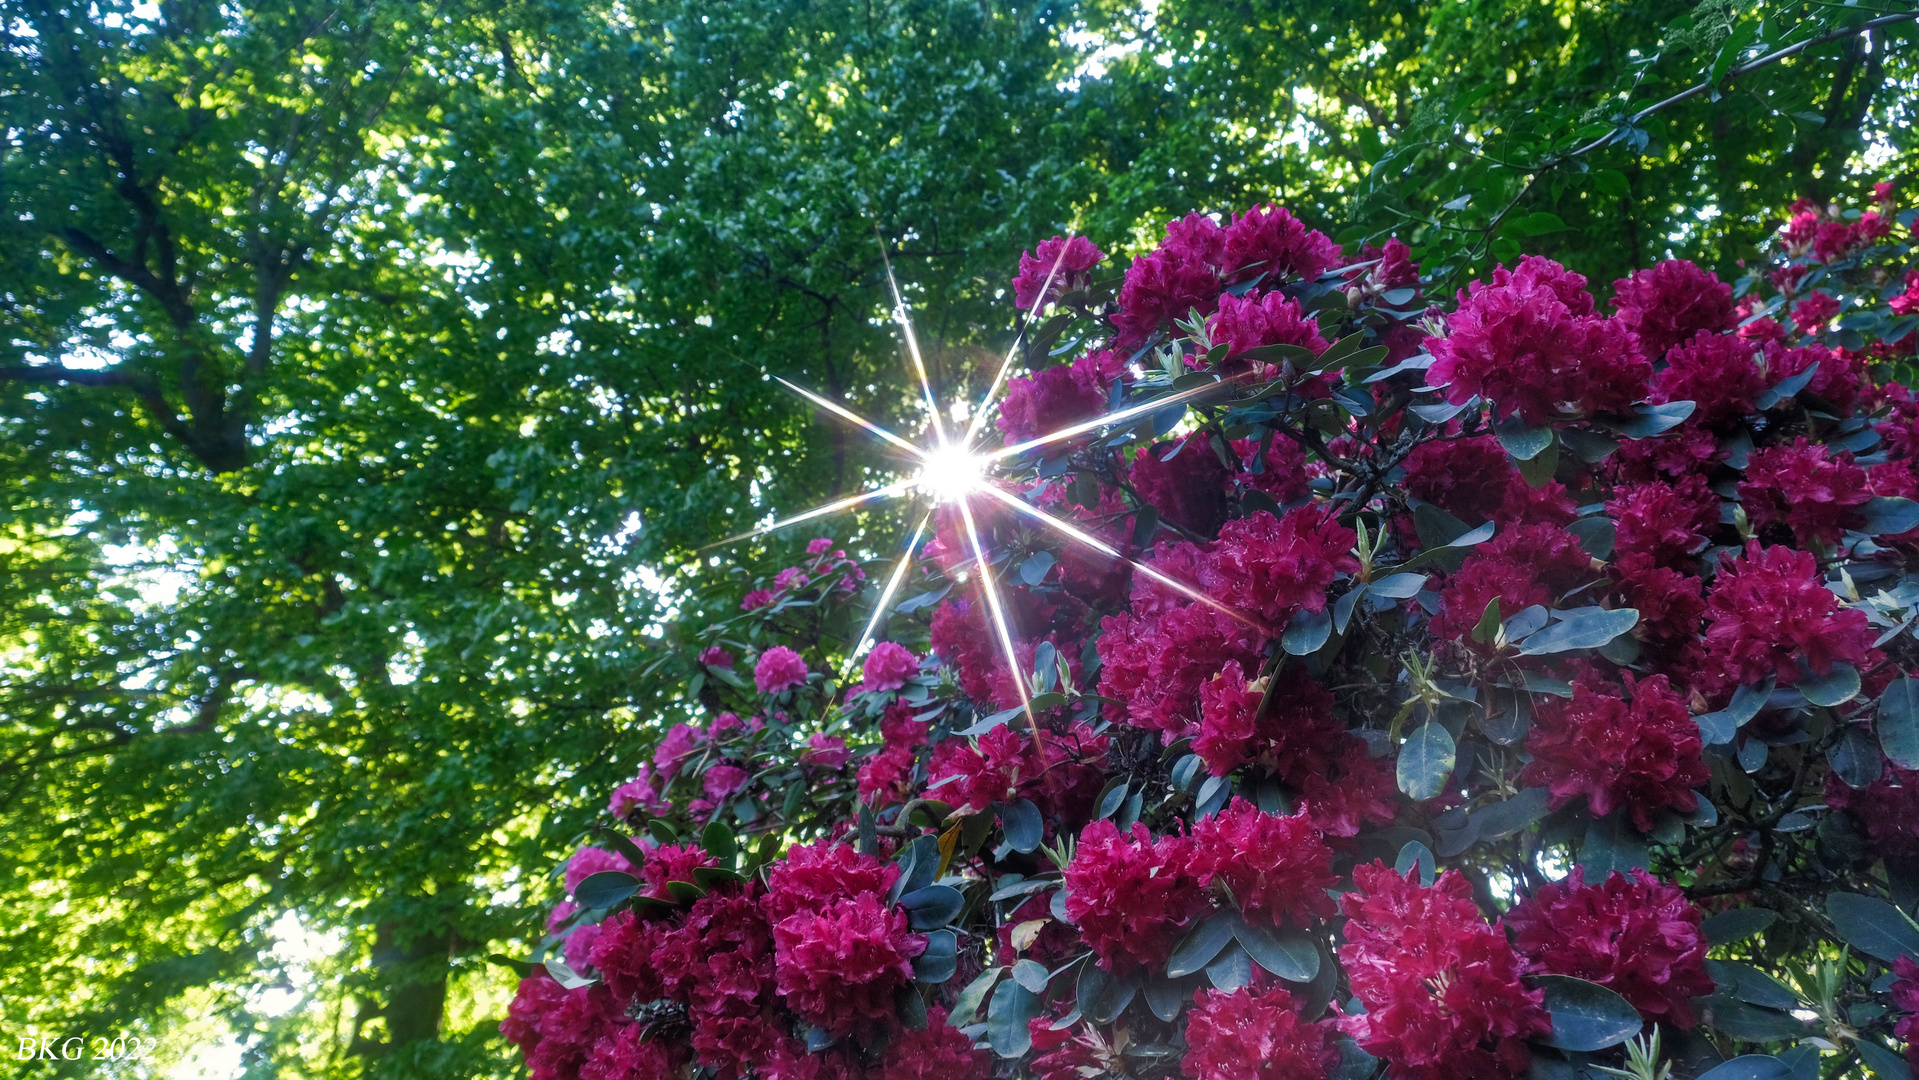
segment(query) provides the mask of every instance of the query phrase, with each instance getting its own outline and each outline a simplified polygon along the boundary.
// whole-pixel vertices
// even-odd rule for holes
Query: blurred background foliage
[[[134,1075],[180,1069],[297,1077],[502,1075],[515,1069],[495,1028],[512,976],[482,959],[535,935],[551,872],[631,768],[644,732],[691,709],[674,623],[725,617],[755,561],[815,533],[701,554],[700,545],[888,473],[894,463],[768,381],[782,375],[903,425],[913,423],[879,255],[891,252],[941,387],[979,390],[1017,323],[1004,289],[1020,249],[1069,228],[1121,252],[1143,248],[1172,215],[1279,201],[1350,244],[1401,235],[1441,284],[1457,285],[1522,252],[1546,252],[1602,283],[1671,253],[1732,277],[1797,196],[1827,198],[1914,176],[1915,26],[1905,9],[1848,4],[1559,0],[1161,0],[1157,3],[874,0],[870,3],[316,0],[255,3],[0,0],[0,266],[0,941],[0,1028],[8,1037],[137,1034],[157,1041],[149,1064],[14,1063],[37,1074]],[[883,515],[834,526],[868,557],[893,551],[898,523]]]

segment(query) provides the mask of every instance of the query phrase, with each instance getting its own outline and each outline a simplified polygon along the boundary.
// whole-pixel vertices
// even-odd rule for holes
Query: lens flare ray
[[[872,433],[923,460],[927,453],[925,449],[862,417],[841,405],[789,381],[782,377],[774,376],[775,380],[816,405],[831,412]]]
[[[1067,246],[1062,244],[1032,306],[1025,311],[1019,331],[997,370],[994,379],[982,397],[969,423],[965,439],[968,446],[977,438],[1008,375],[1039,309],[1045,302],[1065,257]]]
[[[981,490],[1003,502],[1011,508],[1036,520],[1066,537],[1117,561],[1125,563],[1137,571],[1193,600],[1207,605],[1261,632],[1270,632],[1268,627],[1185,583],[1169,576],[1147,564],[1129,558],[1112,546],[1073,525],[1031,505],[1011,494],[991,485],[983,485]]]
[[[872,642],[874,632],[884,615],[912,563],[920,542],[932,517],[932,511],[928,510],[921,518],[899,559],[896,563],[882,592],[853,650],[849,653],[842,674],[842,682],[850,676],[852,665]]]
[[[765,535],[811,520],[818,519],[878,499],[904,494],[914,487],[911,478],[896,481],[871,490],[830,502],[793,516],[702,546],[701,551],[732,544],[743,540]]]
[[[1006,619],[996,580],[980,539],[970,501],[962,499],[958,503],[972,549],[976,558],[983,594],[1008,667],[1009,673],[1019,693],[1021,704],[1030,725],[1033,719],[1030,696],[1027,691],[1026,681]]]

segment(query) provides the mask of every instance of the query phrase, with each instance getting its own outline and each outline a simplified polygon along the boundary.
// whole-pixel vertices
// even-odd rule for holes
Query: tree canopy
[[[339,2],[138,4],[3,0],[0,349],[0,801],[0,900],[7,908],[0,1008],[10,1033],[145,1033],[177,1055],[189,1030],[230,1028],[263,1075],[490,1075],[515,1069],[494,1027],[512,981],[483,958],[529,936],[557,887],[548,874],[639,754],[633,739],[699,707],[673,643],[681,623],[710,617],[707,585],[789,553],[780,537],[712,553],[701,546],[891,473],[898,464],[780,388],[782,376],[896,424],[912,416],[881,254],[891,257],[941,387],[982,389],[1017,323],[1005,294],[1019,251],[1065,230],[1152,245],[1170,215],[1277,199],[1348,244],[1400,235],[1440,286],[1458,285],[1523,252],[1547,252],[1602,284],[1669,251],[1733,275],[1797,196],[1832,197],[1910,173],[1914,24],[1899,12],[1827,4],[1166,1],[1156,6],[903,0],[879,5]],[[893,550],[898,522],[854,516],[841,532],[862,557]],[[308,958],[282,947],[295,926],[326,943]]]

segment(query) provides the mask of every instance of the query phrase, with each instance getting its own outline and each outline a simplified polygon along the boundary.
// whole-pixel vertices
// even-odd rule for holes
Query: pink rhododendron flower
[[[1524,1040],[1551,1030],[1541,991],[1528,989],[1521,981],[1523,966],[1499,928],[1487,925],[1472,900],[1470,887],[1459,871],[1445,870],[1431,887],[1423,887],[1377,862],[1354,869],[1355,891],[1343,895],[1339,904],[1348,917],[1339,954],[1355,994],[1367,1011],[1338,1021],[1368,1052],[1387,1061],[1390,1076],[1412,1080],[1507,1080],[1525,1071],[1531,1061]]]
[[[664,994],[664,984],[654,958],[672,931],[666,924],[639,918],[629,911],[623,911],[607,919],[601,926],[601,932],[590,951],[590,963],[621,1002],[646,1002],[658,999]]]
[[[776,599],[774,592],[766,589],[755,589],[746,593],[741,604],[741,611],[751,611],[770,606]]]
[[[1470,637],[1492,600],[1497,597],[1502,620],[1534,605],[1551,607],[1560,595],[1595,578],[1591,560],[1572,534],[1555,526],[1541,524],[1509,529],[1474,549],[1448,581],[1441,595],[1442,614],[1431,621],[1433,636],[1478,648]]]
[[[1191,602],[1182,607],[1143,617],[1125,614],[1103,618],[1096,648],[1101,661],[1099,694],[1125,702],[1124,708],[1108,707],[1108,715],[1139,727],[1182,734],[1199,721],[1197,704],[1200,687],[1230,661],[1257,668],[1265,638],[1241,621],[1209,605]]]
[[[917,1031],[906,1031],[895,1037],[889,1046],[878,1080],[987,1080],[993,1070],[991,1053],[973,1049],[973,1040],[949,1025],[947,1010],[936,1005],[929,1008],[925,1027]]]
[[[1719,525],[1719,499],[1702,476],[1691,473],[1670,483],[1652,482],[1618,487],[1606,505],[1607,513],[1616,523],[1615,552],[1618,556],[1641,554],[1657,565],[1673,565],[1699,552]]]
[[[1295,668],[1282,669],[1270,712],[1263,719],[1257,715],[1265,690],[1262,682],[1249,684],[1238,661],[1228,661],[1219,673],[1200,687],[1202,721],[1193,748],[1213,775],[1224,776],[1249,763],[1276,777],[1301,798],[1301,810],[1327,835],[1345,837],[1356,835],[1362,823],[1385,824],[1393,820],[1396,786],[1389,763],[1371,758],[1366,744],[1333,716],[1333,698],[1321,685]]]
[[[1812,334],[1821,332],[1841,310],[1840,302],[1823,291],[1815,291],[1791,308],[1791,317],[1801,333]]]
[[[1223,811],[1193,824],[1192,853],[1186,869],[1202,886],[1223,883],[1246,916],[1273,924],[1286,923],[1307,929],[1315,918],[1331,918],[1335,908],[1326,891],[1337,882],[1331,872],[1332,852],[1321,839],[1319,829],[1305,812],[1284,817],[1268,814],[1237,796]]]
[[[1474,281],[1449,319],[1447,337],[1425,339],[1436,360],[1428,371],[1428,383],[1447,386],[1448,401],[1462,405],[1477,396],[1487,399],[1500,419],[1516,413],[1527,424],[1539,426],[1561,416],[1623,410],[1644,396],[1651,369],[1624,323],[1591,315],[1592,299],[1584,290],[1585,279],[1542,257],[1528,256],[1512,272],[1498,267],[1490,283]]]
[[[1016,306],[1023,312],[1032,311],[1067,293],[1086,288],[1091,280],[1089,271],[1106,257],[1090,240],[1082,236],[1065,237],[1055,236],[1040,243],[1034,252],[1022,254],[1013,284]]]
[[[1300,279],[1312,281],[1339,262],[1342,253],[1339,246],[1320,232],[1307,227],[1285,209],[1262,203],[1237,216],[1223,232],[1223,251],[1218,259],[1226,281],[1237,281],[1263,274],[1262,285],[1272,289],[1285,280]]]
[[[918,676],[920,669],[919,657],[905,647],[889,640],[875,645],[864,661],[862,669],[863,682],[869,691],[892,691],[902,688],[908,679]]]
[[[656,749],[653,758],[653,765],[658,774],[669,782],[677,775],[685,762],[702,750],[707,740],[706,730],[698,725],[681,723],[671,727]]]
[[[744,789],[750,781],[751,775],[745,768],[729,763],[718,763],[708,767],[703,775],[703,789],[708,799],[713,800],[716,804]]]
[[[1241,470],[1235,479],[1245,487],[1267,493],[1278,503],[1285,504],[1304,498],[1309,492],[1309,478],[1305,451],[1291,440],[1281,437],[1270,437],[1264,441],[1263,458],[1261,441],[1253,439],[1236,440],[1232,445],[1241,462]]]
[[[1613,871],[1602,884],[1586,886],[1582,870],[1575,868],[1566,883],[1543,885],[1515,906],[1505,919],[1517,949],[1539,972],[1577,977],[1613,989],[1650,1021],[1691,1029],[1697,1022],[1690,999],[1710,993],[1714,985],[1704,966],[1708,944],[1700,928],[1704,914],[1679,889],[1637,869],[1628,877]]]
[[[1159,509],[1161,519],[1199,536],[1211,536],[1224,518],[1233,475],[1211,444],[1211,436],[1202,430],[1172,442],[1138,449],[1128,473],[1128,480],[1141,497]]]
[[[816,732],[808,737],[807,748],[799,757],[802,764],[829,770],[842,769],[851,757],[844,738]]]
[[[1100,415],[1107,403],[1107,395],[1082,377],[1070,365],[1055,365],[1008,382],[996,422],[1007,444],[1029,441]]]
[[[672,881],[694,882],[694,871],[700,868],[717,866],[718,862],[698,844],[679,845],[661,845],[650,850],[648,859],[640,868],[639,873],[645,883],[644,895],[665,899],[671,895],[666,885]]]
[[[1210,988],[1199,993],[1196,1007],[1188,1014],[1186,1028],[1187,1052],[1181,1063],[1183,1072],[1196,1080],[1324,1080],[1340,1062],[1340,1053],[1331,1040],[1335,1030],[1330,1023],[1310,1023],[1302,1018],[1291,994],[1281,985],[1259,991],[1248,985],[1230,993]]]
[[[1701,675],[1715,675],[1726,688],[1776,677],[1782,687],[1799,683],[1801,658],[1814,674],[1826,675],[1836,663],[1864,664],[1875,636],[1864,612],[1842,608],[1836,596],[1824,586],[1813,554],[1779,546],[1762,549],[1755,540],[1736,558],[1726,557],[1708,596],[1703,651],[1708,667]]]
[[[910,932],[906,911],[887,906],[880,895],[866,892],[839,899],[818,910],[800,910],[773,924],[778,990],[790,1009],[802,1019],[834,1034],[871,1034],[886,1030],[894,1021],[893,993],[913,980],[912,959],[926,950],[926,936]]]
[[[1576,678],[1571,699],[1541,698],[1535,708],[1535,721],[1524,745],[1534,758],[1521,773],[1521,782],[1549,787],[1554,810],[1583,794],[1594,817],[1625,807],[1640,832],[1651,831],[1654,814],[1663,807],[1687,814],[1698,807],[1694,789],[1706,783],[1711,775],[1701,756],[1702,739],[1685,701],[1661,674],[1635,681],[1629,673],[1625,678],[1629,701],[1587,677]]]
[[[1559,525],[1570,524],[1576,518],[1576,506],[1562,483],[1549,479],[1537,489],[1528,483],[1493,435],[1485,435],[1422,442],[1404,459],[1405,487],[1410,496],[1428,502],[1473,525],[1489,519],[1504,525],[1543,523]]]
[[[1689,641],[1697,635],[1706,606],[1702,580],[1696,576],[1656,565],[1651,556],[1641,553],[1630,553],[1617,557],[1609,570],[1615,581],[1624,605],[1640,611],[1639,621],[1633,632],[1636,637],[1655,644],[1676,644]]]
[[[1905,1014],[1895,1023],[1893,1035],[1906,1043],[1906,1057],[1909,1064],[1919,1067],[1919,963],[1909,956],[1901,956],[1894,960],[1893,969],[1894,980],[1889,992],[1894,1008]]]
[[[706,666],[730,669],[735,666],[735,658],[726,650],[719,646],[711,646],[702,651],[698,662]]]
[[[1118,310],[1112,317],[1118,350],[1129,353],[1141,347],[1165,322],[1186,318],[1193,309],[1205,315],[1214,309],[1222,284],[1217,266],[1224,249],[1223,230],[1209,217],[1196,213],[1168,223],[1165,239],[1158,249],[1135,260],[1127,272],[1118,299]]]
[[[1816,396],[1842,412],[1852,409],[1860,393],[1861,377],[1857,364],[1845,352],[1836,352],[1816,343],[1794,348],[1773,341],[1765,347],[1765,360],[1769,379],[1776,383],[1800,374],[1816,364],[1817,369],[1800,393]]]
[[[808,675],[807,665],[797,652],[786,646],[774,646],[763,653],[756,664],[754,672],[754,683],[762,694],[775,694],[803,683]]]
[[[1846,529],[1859,527],[1865,522],[1859,508],[1872,497],[1865,471],[1851,462],[1849,456],[1834,457],[1824,445],[1812,445],[1802,436],[1789,445],[1769,447],[1754,451],[1737,490],[1754,526],[1785,525],[1801,545],[1836,543]]]
[[[1029,1021],[1029,1032],[1032,1043],[1031,1071],[1035,1080],[1081,1080],[1111,1073],[1109,1066],[1120,1063],[1118,1051],[1105,1041],[1098,1031],[1084,1021],[1062,1028],[1054,1028],[1058,1017],[1044,1014]]]
[[[1637,337],[1644,353],[1651,359],[1700,332],[1719,333],[1733,329],[1737,320],[1729,286],[1706,270],[1687,260],[1666,260],[1614,282],[1614,303],[1619,321]]]
[[[1887,304],[1895,315],[1907,315],[1919,310],[1919,270],[1907,270],[1904,279],[1904,291],[1892,298]]]
[[[1074,857],[1065,872],[1067,913],[1104,969],[1119,975],[1164,964],[1190,919],[1205,909],[1206,901],[1196,881],[1184,869],[1190,865],[1191,841],[1174,835],[1155,839],[1143,823],[1135,823],[1123,834],[1111,820],[1100,819],[1082,829]]]
[[[579,1080],[637,1080],[678,1075],[687,1069],[692,1055],[687,1047],[677,1042],[655,1039],[641,1024],[615,1024],[596,1041],[579,1073]]]
[[[1275,291],[1260,295],[1250,294],[1244,297],[1225,295],[1220,298],[1217,313],[1208,321],[1208,332],[1214,344],[1229,346],[1228,360],[1252,348],[1280,344],[1299,346],[1317,354],[1323,352],[1329,345],[1320,334],[1317,323],[1307,316],[1296,302]]]
[[[851,845],[821,841],[811,844],[794,846],[774,868],[769,877],[769,890],[763,906],[769,920],[777,923],[797,911],[820,908],[840,899],[867,893],[884,895],[899,877],[899,867],[857,852]]]
[[[1703,331],[1668,352],[1665,369],[1652,378],[1650,399],[1657,403],[1692,400],[1696,406],[1689,423],[1705,426],[1714,426],[1756,411],[1755,399],[1767,389],[1767,382],[1756,361],[1754,344],[1737,336],[1712,334]]]
[[[1835,773],[1828,773],[1823,797],[1830,808],[1844,812],[1857,824],[1874,856],[1894,860],[1919,860],[1919,770],[1907,770],[1887,762],[1879,778],[1855,790]]]
[[[764,1018],[765,1005],[775,994],[773,941],[768,923],[761,913],[757,882],[749,881],[745,886],[714,891],[695,902],[678,927],[668,934],[653,959],[664,998],[684,1005],[692,1028],[690,1041],[700,1061],[716,1068],[720,1075],[736,1077],[771,1054],[782,1033]]]
[[[1357,572],[1360,564],[1351,553],[1357,539],[1355,532],[1340,523],[1334,510],[1314,504],[1293,509],[1277,519],[1270,513],[1256,512],[1222,526],[1218,540],[1199,568],[1199,583],[1206,593],[1234,610],[1266,620],[1269,625],[1282,626],[1296,611],[1325,611],[1328,590],[1338,574]]]
[[[625,819],[637,810],[650,815],[656,815],[663,811],[668,804],[661,796],[654,779],[652,768],[642,762],[636,777],[616,787],[609,801],[609,813],[616,818]]]

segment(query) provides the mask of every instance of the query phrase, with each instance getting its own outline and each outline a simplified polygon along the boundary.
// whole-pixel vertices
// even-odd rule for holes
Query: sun
[[[917,554],[937,507],[955,507],[971,550],[971,563],[1002,653],[1031,719],[1030,695],[1020,665],[995,574],[979,532],[975,502],[984,499],[1009,509],[1104,557],[1123,562],[1156,581],[1242,621],[1253,621],[1192,587],[1126,555],[1095,536],[1009,492],[995,478],[996,467],[1036,448],[1138,421],[1142,416],[1214,391],[1214,383],[1155,398],[1012,445],[986,449],[978,441],[1038,310],[1045,304],[1060,266],[1057,258],[1031,310],[1025,311],[1021,329],[964,431],[950,431],[938,401],[921,354],[910,315],[882,245],[882,256],[894,301],[894,317],[921,395],[928,425],[922,443],[913,442],[812,391],[777,376],[772,378],[819,408],[865,430],[902,451],[918,466],[910,475],[717,542],[712,548],[776,531],[876,501],[902,496],[911,498],[919,518],[903,553],[895,564],[855,647],[847,654],[842,682],[865,650]]]
[[[963,445],[949,444],[935,447],[926,454],[921,467],[913,479],[914,486],[936,505],[951,504],[976,493],[986,482],[991,459],[989,455],[978,453]]]

